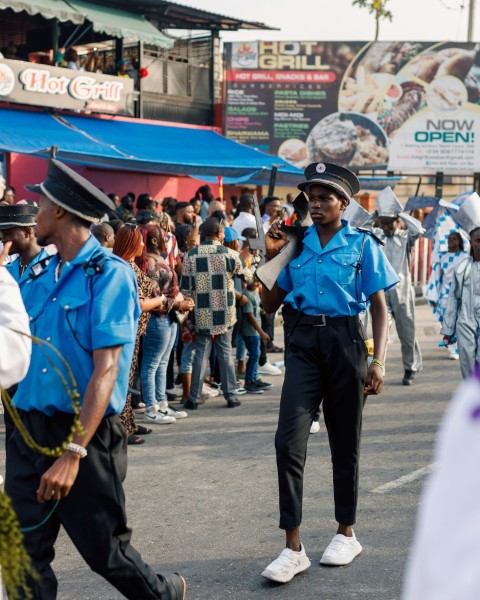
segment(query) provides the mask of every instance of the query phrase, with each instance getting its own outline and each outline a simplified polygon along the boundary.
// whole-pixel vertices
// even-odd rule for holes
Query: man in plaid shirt
[[[238,253],[222,245],[224,237],[224,226],[215,218],[209,218],[200,226],[201,244],[184,255],[181,285],[182,294],[195,300],[193,315],[197,337],[195,345],[196,351],[192,369],[191,393],[184,406],[191,410],[197,409],[202,390],[202,386],[213,342],[219,362],[222,390],[229,408],[241,405],[237,398],[235,368],[232,353],[232,330],[236,320],[236,311],[235,304],[237,297],[241,301],[245,298],[234,289],[234,276],[245,276],[245,269]]]

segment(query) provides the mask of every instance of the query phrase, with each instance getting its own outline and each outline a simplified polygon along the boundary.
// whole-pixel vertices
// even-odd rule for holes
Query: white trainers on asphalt
[[[172,417],[176,419],[183,419],[188,417],[188,413],[186,411],[178,410],[168,405],[168,402],[161,402],[157,404],[157,408],[158,412],[165,416]]]
[[[286,547],[281,553],[278,558],[268,565],[261,575],[269,580],[284,583],[288,582],[297,574],[306,570],[310,567],[311,563],[306,554],[302,543],[300,552],[296,552]]]
[[[258,369],[258,373],[264,375],[282,375],[282,370],[279,368],[273,365],[269,362],[267,361],[264,365],[260,366],[259,364]]]
[[[362,552],[362,547],[353,533],[353,537],[347,537],[341,534],[336,534],[324,552],[320,560],[320,564],[331,566],[341,566],[346,565],[352,562],[354,558]]]
[[[314,434],[319,432],[320,430],[320,425],[319,421],[313,421],[311,425],[310,432],[310,434]]]
[[[173,417],[164,415],[157,411],[156,404],[154,407],[150,407],[146,408],[143,415],[144,421],[151,423],[158,424],[172,424],[177,420]]]
[[[168,402],[164,401],[165,402],[157,402],[157,411],[163,415],[167,417],[173,417],[176,419],[185,419],[188,417],[188,413],[184,410],[178,410],[172,406],[168,406]]]
[[[211,386],[206,383],[204,383],[202,387],[202,394],[206,395],[209,397],[215,397],[219,395],[220,391],[219,389],[211,387]]]

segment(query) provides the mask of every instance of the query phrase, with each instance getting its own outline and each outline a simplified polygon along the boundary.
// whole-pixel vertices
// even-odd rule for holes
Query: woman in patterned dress
[[[161,308],[165,301],[165,297],[160,293],[157,284],[135,264],[135,258],[142,256],[144,248],[144,242],[142,234],[137,225],[127,224],[117,232],[112,252],[130,264],[136,275],[138,284],[138,295],[142,312],[139,318],[135,347],[130,371],[129,384],[129,389],[133,388],[138,359],[141,337],[145,335],[150,315],[150,311]],[[125,406],[120,416],[128,439],[128,443],[138,445],[145,441],[138,436],[152,432],[145,427],[136,425],[131,400],[132,393],[129,391],[127,397]]]
[[[166,390],[167,368],[171,352],[174,345],[178,329],[174,315],[175,311],[187,312],[193,309],[195,303],[190,299],[184,299],[179,290],[176,273],[169,263],[162,255],[166,255],[166,248],[161,228],[154,224],[149,224],[141,228],[145,246],[141,258],[137,261],[142,271],[155,281],[161,293],[165,294],[166,300],[159,311],[154,311],[148,324],[142,347],[143,351],[141,371],[142,396],[146,406],[144,416],[145,421],[156,424],[169,424],[188,416],[187,412],[178,410],[168,405]]]

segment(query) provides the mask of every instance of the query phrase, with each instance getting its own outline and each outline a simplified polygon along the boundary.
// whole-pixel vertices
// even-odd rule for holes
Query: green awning
[[[84,16],[63,0],[35,0],[31,1],[17,0],[0,0],[0,11],[9,8],[15,12],[20,12],[24,11],[33,16],[39,14],[48,19],[57,18],[61,22],[69,21],[75,24],[82,24],[85,20]]]
[[[69,0],[69,5],[76,9],[85,19],[92,23],[94,31],[114,37],[136,40],[162,47],[169,48],[173,47],[173,40],[161,32],[143,16],[109,7],[94,4],[78,0]]]

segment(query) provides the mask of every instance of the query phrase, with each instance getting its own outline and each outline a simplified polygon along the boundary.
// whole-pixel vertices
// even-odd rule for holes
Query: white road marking
[[[384,484],[370,491],[372,493],[382,494],[401,487],[425,476],[429,474],[437,466],[436,463],[431,463],[431,464],[410,473],[390,482]]]

